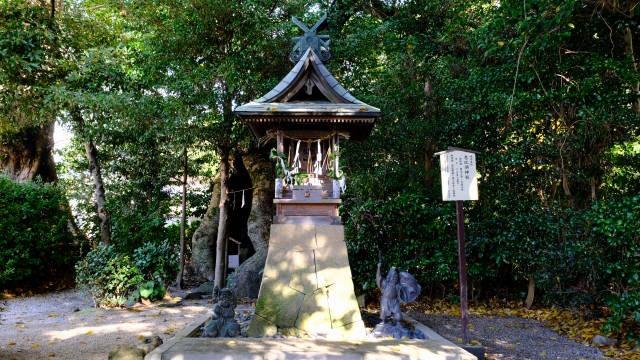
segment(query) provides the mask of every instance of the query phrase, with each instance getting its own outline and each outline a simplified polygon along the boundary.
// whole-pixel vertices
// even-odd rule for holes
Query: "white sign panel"
[[[239,255],[229,255],[228,258],[228,267],[232,269],[235,269],[239,267]]]
[[[446,151],[440,154],[442,193],[443,201],[447,201],[478,200],[478,190],[476,174],[476,158],[475,153],[456,150]]]

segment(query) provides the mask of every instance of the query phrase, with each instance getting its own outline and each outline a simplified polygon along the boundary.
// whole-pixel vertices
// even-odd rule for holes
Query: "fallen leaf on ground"
[[[598,318],[586,318],[585,311],[562,309],[557,307],[541,308],[533,310],[526,309],[518,302],[514,301],[508,302],[496,299],[492,299],[487,302],[469,306],[469,315],[492,317],[519,317],[525,319],[531,319],[539,321],[548,328],[577,342],[590,346],[595,347],[591,342],[594,336],[600,334],[605,320],[605,316]],[[459,305],[442,300],[428,301],[411,304],[406,308],[428,314],[436,314],[460,317]],[[640,350],[633,351],[635,344],[629,340],[624,340],[616,347],[606,347],[600,348],[605,355],[617,360],[640,360]],[[601,312],[606,315],[607,309],[602,307]],[[556,336],[550,340],[559,340]]]

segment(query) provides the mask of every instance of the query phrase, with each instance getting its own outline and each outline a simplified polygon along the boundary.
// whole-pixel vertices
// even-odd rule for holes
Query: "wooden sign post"
[[[458,258],[460,293],[461,317],[462,322],[463,340],[465,344],[469,344],[468,327],[468,301],[467,278],[465,246],[464,216],[463,201],[468,200],[478,200],[478,192],[476,172],[476,154],[479,152],[458,148],[450,147],[445,151],[439,152],[435,154],[440,156],[442,190],[443,201],[456,201],[456,207],[457,232],[458,248]]]

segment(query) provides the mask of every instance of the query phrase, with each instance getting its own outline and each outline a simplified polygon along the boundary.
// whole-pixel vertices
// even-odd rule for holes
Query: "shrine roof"
[[[376,120],[381,114],[380,110],[357,99],[346,90],[332,75],[312,48],[308,48],[300,58],[290,72],[271,90],[263,96],[255,100],[237,107],[234,111],[241,121],[248,125],[256,137],[262,137],[270,129],[274,128],[299,130],[305,128],[312,130],[320,129],[346,132],[351,133],[354,138],[363,138],[369,134]]]

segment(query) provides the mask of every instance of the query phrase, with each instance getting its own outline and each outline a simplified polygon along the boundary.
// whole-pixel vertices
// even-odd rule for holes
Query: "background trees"
[[[4,2],[0,3],[0,103],[0,169],[13,178],[19,180],[31,180],[38,177],[47,182],[51,182],[57,179],[54,162],[52,157],[54,117],[45,104],[46,89],[64,74],[60,66],[61,45],[59,39],[59,25],[54,11],[44,6],[37,6],[24,2]]]
[[[636,50],[630,45],[637,36],[637,2],[552,1],[483,3],[466,1],[385,3],[335,2],[334,6],[334,50],[335,58],[345,59],[332,67],[369,102],[385,109],[385,116],[367,143],[347,145],[344,158],[352,184],[348,193],[353,195],[345,205],[352,254],[359,254],[356,274],[363,276],[357,283],[370,288],[376,260],[364,255],[378,247],[392,264],[405,266],[429,283],[451,285],[446,279],[455,265],[454,239],[451,216],[454,208],[440,202],[439,181],[432,157],[433,151],[452,145],[480,150],[481,199],[470,206],[469,261],[474,297],[505,292],[524,298],[525,289],[541,288],[544,301],[569,304],[599,303],[613,293],[634,299],[638,288],[633,276],[622,278],[604,275],[617,272],[597,259],[603,250],[630,261],[640,238],[637,230],[626,229],[606,235],[598,231],[597,219],[605,207],[611,224],[622,218],[635,218],[632,202],[637,191],[620,184],[623,178],[635,179],[638,174],[636,164],[640,121],[637,106]],[[629,310],[635,300],[627,300],[626,325],[633,328],[635,312]],[[610,245],[623,237],[626,249]],[[624,202],[626,211],[612,205]],[[419,227],[414,219],[425,219]]]
[[[230,237],[241,241],[246,261],[231,282],[245,296],[255,292],[268,238],[272,170],[264,152],[230,114],[234,106],[255,98],[275,85],[290,67],[287,57],[295,27],[289,24],[290,15],[304,16],[309,23],[328,12],[333,56],[327,66],[359,98],[384,110],[384,116],[366,143],[346,143],[342,157],[349,184],[342,211],[356,284],[363,293],[372,289],[376,259],[370,252],[382,251],[386,263],[402,267],[417,275],[430,296],[455,296],[455,242],[452,205],[440,201],[439,167],[432,153],[452,145],[479,150],[481,200],[469,204],[469,268],[474,300],[495,296],[522,299],[536,288],[534,302],[609,305],[611,320],[609,330],[631,333],[638,328],[639,252],[640,131],[637,56],[639,6],[636,1],[551,0],[486,2],[471,0],[425,1],[375,1],[343,0],[330,2],[193,0],[125,3],[102,0],[73,2],[52,18],[49,10],[18,0],[6,0],[0,16],[0,164],[13,178],[55,180],[50,152],[52,123],[56,119],[74,133],[73,144],[64,150],[57,171],[81,229],[88,235],[90,249],[100,242],[111,243],[114,250],[96,250],[95,254],[130,257],[156,247],[176,251],[182,187],[187,173],[185,218],[201,218],[185,226],[189,274],[193,278],[216,279],[214,266],[224,261],[216,247]],[[239,208],[234,191],[247,189],[247,207]],[[140,269],[149,280],[176,278],[151,271]],[[218,268],[218,283],[227,276]]]

